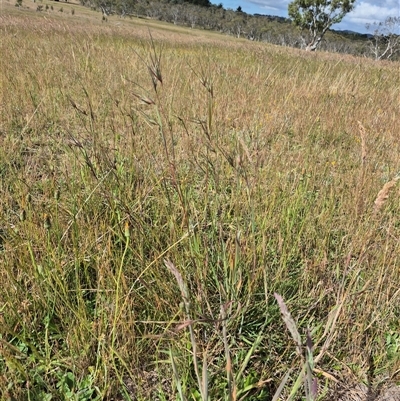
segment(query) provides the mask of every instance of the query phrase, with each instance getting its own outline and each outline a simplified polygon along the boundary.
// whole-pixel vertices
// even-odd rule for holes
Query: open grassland
[[[293,316],[304,344],[308,327],[314,344],[314,374],[318,379],[321,399],[333,399],[325,393],[336,381],[364,383],[373,390],[399,381],[400,357],[400,162],[399,120],[400,72],[399,63],[377,63],[364,59],[320,53],[312,54],[139,20],[110,20],[102,25],[100,14],[62,3],[64,13],[38,13],[3,3],[0,24],[1,43],[0,176],[0,400],[271,400],[284,376],[287,380],[280,398],[286,400],[304,366],[304,350],[292,340],[273,293],[280,293]],[[293,399],[308,391],[304,385]]]

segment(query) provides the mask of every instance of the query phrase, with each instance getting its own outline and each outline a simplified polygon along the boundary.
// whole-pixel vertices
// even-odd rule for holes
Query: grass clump
[[[0,78],[5,99],[0,109],[0,189],[0,255],[1,263],[0,390],[4,399],[122,399],[269,400],[280,396],[295,399],[306,391],[309,399],[321,399],[333,380],[362,380],[374,386],[385,380],[398,381],[399,283],[399,239],[397,185],[399,143],[396,136],[399,80],[395,65],[322,53],[317,55],[209,35],[198,40],[161,26],[148,32],[141,21],[134,30],[129,20],[117,25],[92,21],[89,30],[78,23],[84,14],[48,16],[45,25],[38,15],[12,14],[1,17],[1,29],[7,54]],[[285,328],[289,321],[295,344],[291,343]]]

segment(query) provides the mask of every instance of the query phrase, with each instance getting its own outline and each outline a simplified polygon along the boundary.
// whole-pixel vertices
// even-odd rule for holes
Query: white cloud
[[[348,29],[360,32],[365,32],[365,25],[383,21],[389,16],[400,16],[400,0],[357,0],[353,11],[346,15],[342,23],[333,26],[333,29]],[[221,0],[225,7],[236,9],[240,4],[245,12],[275,15],[287,17],[287,12],[288,4],[293,0]],[[217,3],[220,0],[213,0]]]
[[[368,32],[365,25],[382,22],[389,16],[400,16],[400,0],[384,0],[376,1],[364,0],[356,3],[354,10],[345,16],[342,23],[334,26],[333,29],[348,29],[360,32]]]
[[[354,10],[346,16],[346,21],[358,24],[364,24],[383,21],[389,16],[399,16],[400,10],[400,3],[395,4],[396,0],[387,0],[380,2],[384,4],[377,5],[375,1],[375,4],[364,1],[357,4]]]
[[[384,7],[393,8],[400,8],[400,2],[397,0],[384,0],[383,3],[384,3]]]
[[[271,0],[248,0],[247,2],[258,6],[264,9],[269,10],[283,11],[287,11],[288,5],[290,1],[290,0],[277,1]]]

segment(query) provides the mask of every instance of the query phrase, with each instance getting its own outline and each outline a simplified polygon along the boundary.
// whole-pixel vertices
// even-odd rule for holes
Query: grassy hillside
[[[37,13],[35,2],[20,8],[3,0],[0,18],[1,43],[0,172],[0,400],[183,400],[271,400],[283,378],[288,379],[280,397],[286,400],[304,366],[307,327],[314,343],[314,374],[319,384],[319,399],[333,399],[325,393],[339,383],[366,383],[372,390],[400,380],[400,249],[399,200],[400,144],[398,138],[400,76],[398,63],[376,63],[370,60],[324,53],[313,54],[135,19],[128,21],[112,17],[102,24],[99,15],[76,5],[49,2],[49,12]],[[297,346],[281,315],[274,293],[281,294],[298,328],[302,342]],[[294,399],[302,399],[308,388],[302,385]]]

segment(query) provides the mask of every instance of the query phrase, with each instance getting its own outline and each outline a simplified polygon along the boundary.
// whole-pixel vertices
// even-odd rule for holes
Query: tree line
[[[348,7],[334,14],[332,10],[328,13],[321,8],[317,9],[320,13],[320,21],[306,9],[300,7],[307,3],[313,2],[309,0],[297,0],[291,3],[289,10],[290,19],[270,15],[248,14],[240,7],[235,10],[224,8],[222,4],[216,5],[207,0],[80,0],[82,4],[102,12],[104,20],[110,15],[118,15],[122,17],[131,17],[146,18],[168,22],[176,25],[185,26],[195,29],[202,29],[215,31],[225,34],[254,41],[260,41],[278,45],[314,50],[318,47],[323,50],[384,59],[387,54],[393,59],[398,58],[398,52],[392,48],[383,55],[383,47],[386,42],[387,35],[380,34],[378,29],[370,35],[336,31],[330,29],[331,25],[339,21],[352,7]],[[377,26],[381,28],[385,25],[381,23]],[[395,42],[392,37],[390,44]],[[296,2],[300,3],[296,9]],[[350,5],[355,1],[349,1]],[[313,20],[317,22],[312,25]]]

